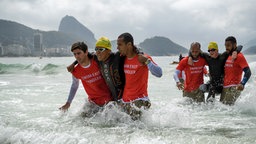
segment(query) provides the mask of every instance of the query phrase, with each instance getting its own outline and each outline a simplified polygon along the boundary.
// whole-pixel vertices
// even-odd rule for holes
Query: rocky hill
[[[66,16],[61,19],[58,31],[43,31],[35,29],[30,28],[22,24],[16,22],[5,20],[0,20],[0,55],[8,48],[8,49],[12,48],[13,44],[19,45],[23,47],[23,51],[27,51],[27,49],[34,50],[34,33],[41,33],[42,37],[43,49],[47,49],[51,52],[50,48],[62,48],[67,49],[67,54],[71,54],[70,53],[69,49],[73,42],[80,41],[85,41],[90,48],[94,48],[96,40],[92,31],[91,31],[73,17],[71,16]],[[147,39],[138,45],[144,52],[149,54],[153,56],[163,56],[176,55],[180,53],[187,53],[188,51],[187,49],[173,42],[169,39],[164,37],[157,36],[152,38]],[[112,45],[112,50],[117,52],[116,40],[111,41]],[[30,53],[26,53],[27,56]],[[15,55],[20,55],[16,53]]]
[[[256,54],[256,45],[254,46],[252,46],[247,49],[243,51],[241,51],[245,54],[253,55]]]
[[[144,40],[143,42],[139,44],[139,47],[143,49],[141,50],[150,55],[157,56],[165,56],[176,55],[182,53],[188,53],[188,49],[185,48],[173,42],[169,39],[164,37],[156,36],[155,37]]]
[[[32,42],[33,38],[33,36],[34,32],[36,31],[24,25],[14,22],[0,19],[0,43],[3,45],[7,45],[15,43],[17,44],[21,44],[26,45],[27,43],[29,47],[31,43],[28,42]]]
[[[74,17],[70,16],[66,15],[68,16],[63,17],[61,21],[59,26],[59,30],[58,31],[66,34],[70,36],[71,36],[78,41],[82,41],[86,42],[87,45],[91,48],[93,48],[95,44],[96,40],[92,31],[91,31],[77,20]]]
[[[54,31],[43,31],[30,28],[24,25],[20,24],[16,22],[4,20],[0,20],[0,43],[4,46],[10,45],[13,44],[18,44],[23,46],[29,48],[33,49],[34,45],[34,41],[33,43],[35,33],[41,33],[43,38],[42,39],[44,48],[61,47],[66,47],[71,45],[76,39],[70,35],[67,34],[62,32]]]
[[[96,40],[93,33],[87,28],[80,23],[73,17],[69,16],[65,16],[61,21],[59,27],[59,31],[44,31],[33,29],[22,24],[16,22],[5,20],[1,20],[0,18],[0,43],[4,46],[12,44],[19,44],[25,46],[23,47],[33,48],[33,44],[34,34],[36,33],[40,33],[42,34],[43,46],[44,48],[61,47],[69,47],[73,43],[77,41],[85,41],[88,45],[90,47],[94,47]]]
[[[244,47],[243,50],[249,49],[251,47],[256,45],[256,38],[252,37],[252,39],[251,39],[242,46]]]

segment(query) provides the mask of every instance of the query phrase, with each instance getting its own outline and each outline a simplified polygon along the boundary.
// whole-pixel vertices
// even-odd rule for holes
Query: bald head
[[[198,58],[201,51],[200,47],[201,49],[201,46],[199,42],[193,42],[192,44],[191,42],[190,51],[192,55],[193,59],[197,59]]]
[[[194,42],[192,43],[191,44],[190,49],[191,51],[192,47],[198,47],[200,50],[201,46],[199,42]]]

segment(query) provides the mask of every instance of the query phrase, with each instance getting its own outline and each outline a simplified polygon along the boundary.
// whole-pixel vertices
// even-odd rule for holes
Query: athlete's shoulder
[[[94,61],[98,63],[99,62],[97,57],[95,53],[90,53],[91,56],[89,58]]]
[[[145,53],[143,54],[143,55],[148,58],[152,61],[154,60],[152,58],[149,54]]]
[[[241,52],[237,54],[237,58],[240,58],[238,57],[243,58],[244,58],[244,56],[242,52]]]
[[[237,54],[237,58],[236,58],[238,62],[242,62],[240,63],[245,62],[247,63],[247,61],[244,55],[240,52],[240,53]]]
[[[203,52],[201,54],[200,52],[200,57],[205,58],[206,58],[210,57],[209,53]]]
[[[80,64],[78,63],[79,64],[75,65],[74,70],[73,68],[72,74],[74,75],[79,72],[82,68]]]
[[[96,58],[98,57],[91,59],[90,62],[92,66],[98,65],[97,66],[101,63],[101,62]]]
[[[188,62],[188,58],[190,57],[187,56],[183,58],[179,63],[179,65],[184,65],[185,63],[185,66]]]
[[[74,69],[77,69],[81,67],[81,66],[78,62],[78,64],[74,66]]]
[[[184,61],[188,61],[189,57],[190,56],[187,56],[183,58],[180,62]]]
[[[241,61],[245,60],[245,57],[244,56],[241,52],[237,54],[237,55],[236,61],[240,61],[243,60]],[[229,56],[230,59],[232,59],[232,56]]]
[[[199,61],[201,62],[205,62],[206,64],[206,59],[201,57],[199,57]]]
[[[199,55],[198,60],[204,60],[206,59],[201,56],[200,57]]]

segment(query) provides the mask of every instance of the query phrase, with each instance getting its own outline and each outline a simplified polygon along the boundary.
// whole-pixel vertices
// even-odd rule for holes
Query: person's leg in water
[[[81,114],[82,117],[85,118],[87,117],[88,118],[92,117],[103,108],[99,106],[92,102],[89,102],[89,101],[85,103],[83,108],[83,112]]]
[[[208,92],[209,92],[210,82],[209,80],[207,83],[203,84],[201,84],[199,88],[203,93]]]
[[[140,100],[136,100],[136,101],[129,103],[122,103],[121,106],[124,111],[125,112],[130,115],[132,120],[139,120],[141,118],[142,114],[141,108],[148,109],[149,109],[151,105],[150,101]]]
[[[216,93],[217,94],[221,94],[221,93],[223,89],[223,84],[220,82],[216,82],[214,83],[210,83],[209,86],[209,92],[208,96],[206,100],[208,102],[213,102],[215,98]]]
[[[216,88],[213,84],[209,84],[209,92],[207,97],[206,102],[213,102],[215,98]]]

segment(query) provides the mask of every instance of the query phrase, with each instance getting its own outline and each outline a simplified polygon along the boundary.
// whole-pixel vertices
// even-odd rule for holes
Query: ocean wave
[[[22,64],[6,64],[0,63],[0,74],[13,74],[20,73],[24,74],[28,73],[29,74],[33,73],[36,74],[40,73],[48,75],[49,74],[54,74],[58,73],[59,70],[61,66],[59,65],[52,64],[50,63],[45,65],[33,63],[33,64],[26,65]]]

